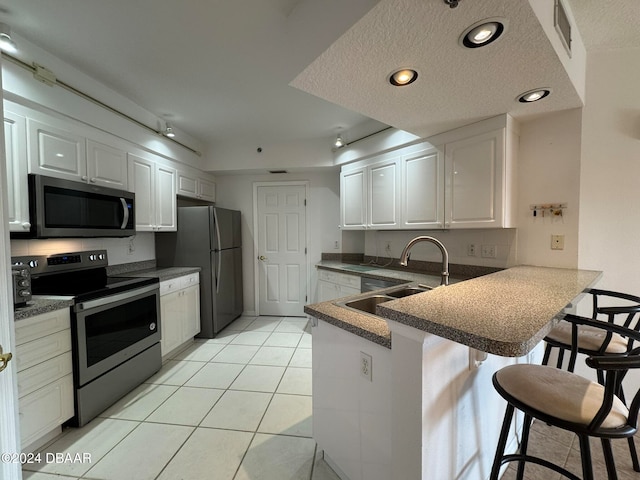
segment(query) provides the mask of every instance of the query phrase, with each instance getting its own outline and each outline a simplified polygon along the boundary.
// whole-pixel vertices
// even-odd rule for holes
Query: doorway
[[[279,316],[304,316],[304,307],[308,297],[307,225],[306,210],[308,182],[280,182],[276,183],[254,183],[254,260],[256,309],[258,315]]]

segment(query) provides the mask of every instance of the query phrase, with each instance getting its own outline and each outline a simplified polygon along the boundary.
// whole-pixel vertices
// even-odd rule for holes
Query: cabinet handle
[[[0,372],[4,370],[9,362],[12,358],[12,354],[11,352],[5,353],[4,354],[1,345],[0,347]]]
[[[92,177],[90,180],[90,182],[95,183],[96,183],[96,178]]]
[[[85,175],[86,176],[82,176],[81,178],[83,181],[87,181],[88,179],[89,178]]]
[[[22,225],[23,229],[27,230],[31,228],[31,224],[29,222],[26,222],[22,223]]]

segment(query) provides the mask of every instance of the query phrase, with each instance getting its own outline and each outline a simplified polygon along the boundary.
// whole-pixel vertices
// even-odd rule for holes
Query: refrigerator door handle
[[[217,261],[216,278],[215,276],[216,282],[216,293],[219,294],[220,292],[220,286],[221,280],[220,282],[222,259],[222,251],[218,250],[216,252],[217,257]]]

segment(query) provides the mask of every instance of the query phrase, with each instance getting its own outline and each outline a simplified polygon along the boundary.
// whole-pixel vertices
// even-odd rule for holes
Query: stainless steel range
[[[29,265],[31,269],[33,295],[71,296],[75,300],[71,312],[74,369],[75,409],[76,414],[71,424],[81,427],[161,368],[160,333],[159,283],[157,278],[110,277],[106,275],[107,255],[105,249],[44,256],[12,257],[12,263]]]

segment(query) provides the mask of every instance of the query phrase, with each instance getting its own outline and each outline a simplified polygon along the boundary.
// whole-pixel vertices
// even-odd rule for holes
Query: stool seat
[[[605,392],[604,386],[577,375],[549,366],[520,364],[506,367],[496,373],[496,381],[506,394],[542,413],[562,420],[587,427],[593,420],[603,403]],[[612,409],[601,425],[602,428],[621,428],[627,424],[629,412],[627,408],[619,398],[614,397]]]
[[[578,348],[581,350],[588,350],[594,352],[599,352],[606,340],[607,332],[601,329],[588,326],[584,326],[579,330],[578,341]],[[547,335],[546,339],[570,346],[572,343],[572,324],[562,319]],[[626,353],[628,345],[628,340],[617,334],[613,334],[611,339],[603,353]]]

